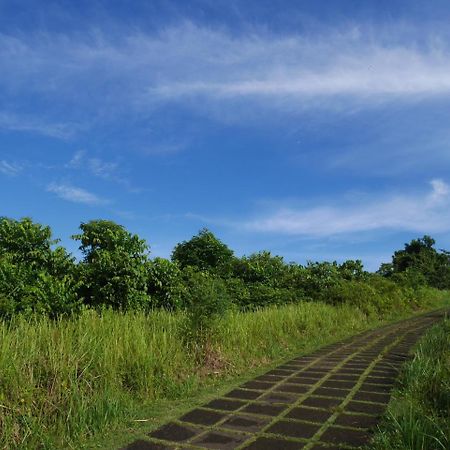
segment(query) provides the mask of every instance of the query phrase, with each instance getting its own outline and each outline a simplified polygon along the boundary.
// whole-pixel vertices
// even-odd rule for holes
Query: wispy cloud
[[[270,109],[277,108],[289,112],[313,108],[333,108],[343,97],[365,105],[376,105],[389,100],[410,101],[450,94],[450,49],[445,41],[424,37],[420,45],[403,38],[395,26],[380,33],[375,29],[361,29],[356,26],[347,31],[332,29],[315,34],[274,34],[253,29],[239,34],[197,26],[191,23],[183,23],[152,34],[132,31],[118,39],[105,36],[98,31],[83,35],[46,34],[22,36],[0,35],[0,62],[3,68],[0,78],[0,84],[6,92],[28,92],[53,98],[57,103],[68,102],[74,106],[82,104],[85,111],[101,111],[104,115],[111,104],[121,107],[109,111],[131,111],[152,110],[167,102],[182,102],[193,108],[204,108],[208,105],[226,101],[237,112],[242,107],[232,102],[238,99],[261,101]],[[204,102],[191,101],[200,97]]]
[[[431,189],[426,193],[411,195],[391,195],[384,198],[369,199],[365,198],[357,202],[335,206],[325,205],[309,208],[300,209],[290,208],[281,208],[265,216],[250,220],[240,224],[247,230],[251,231],[310,236],[314,237],[327,236],[346,233],[354,233],[377,230],[388,230],[409,231],[429,233],[450,231],[450,186],[442,180],[436,179],[431,181]]]
[[[119,165],[115,162],[111,162],[105,161],[99,158],[87,157],[85,151],[81,150],[76,152],[72,158],[67,165],[68,168],[86,170],[90,172],[94,176],[105,179],[118,180],[122,180],[117,173]]]
[[[82,150],[75,152],[72,158],[64,167],[66,169],[78,170],[87,172],[96,177],[105,180],[116,183],[124,187],[129,193],[141,193],[141,189],[133,185],[131,181],[123,174],[119,163],[117,162],[106,161],[100,158],[88,156],[86,151]]]
[[[80,203],[92,206],[108,204],[110,201],[102,198],[84,189],[66,184],[62,184],[52,183],[47,186],[47,191],[56,194],[60,198],[72,202],[76,203]]]
[[[48,122],[36,117],[31,117],[28,115],[15,114],[3,111],[4,112],[0,112],[0,129],[12,131],[20,131],[37,133],[43,135],[60,139],[68,139],[74,135],[80,128],[80,126],[74,123],[62,123]]]
[[[0,173],[1,173],[8,176],[17,176],[22,169],[22,166],[15,162],[9,162],[5,160],[0,160]]]

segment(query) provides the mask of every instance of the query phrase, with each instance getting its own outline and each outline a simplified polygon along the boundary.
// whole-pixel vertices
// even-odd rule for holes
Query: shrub
[[[29,316],[35,314],[45,314],[52,318],[70,314],[79,310],[82,301],[78,298],[78,286],[70,273],[59,278],[44,271],[39,272],[23,265],[12,263],[10,259],[4,256],[0,260],[0,317],[9,319],[18,314]]]
[[[233,266],[233,275],[247,283],[262,283],[268,286],[275,287],[280,286],[282,280],[288,271],[288,267],[284,262],[282,257],[278,256],[272,256],[270,252],[266,251],[258,252],[247,257],[243,257],[234,261]]]
[[[224,281],[206,272],[197,271],[191,267],[187,267],[183,272],[185,288],[185,304],[187,309],[188,325],[187,336],[189,340],[194,341],[201,345],[208,341],[210,336],[213,332],[218,320],[222,317],[231,306],[231,302],[226,289]]]
[[[340,280],[340,281],[329,287],[327,291],[327,295],[323,297],[325,301],[334,305],[344,304],[345,303],[358,308],[368,315],[378,313],[382,310],[382,301],[374,288],[369,285],[368,284],[356,281]]]
[[[178,309],[183,305],[184,288],[181,271],[177,264],[166,259],[162,258],[156,258],[147,263],[147,291],[150,296],[150,303],[152,307],[161,307],[170,310]]]
[[[308,262],[308,263],[303,273],[301,273],[302,280],[301,281],[306,296],[316,300],[322,300],[327,301],[327,297],[329,297],[329,290],[337,286],[340,282],[342,278],[341,276],[336,262],[331,263],[327,262]]]

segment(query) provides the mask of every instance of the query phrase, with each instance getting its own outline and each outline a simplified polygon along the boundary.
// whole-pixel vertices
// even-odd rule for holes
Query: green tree
[[[183,304],[184,287],[181,270],[177,264],[166,259],[157,257],[147,263],[147,290],[151,300],[151,307],[161,307],[170,310],[180,308]]]
[[[9,317],[19,313],[26,315],[37,313],[42,313],[54,317],[75,312],[79,307],[82,301],[77,296],[78,283],[75,276],[75,266],[73,258],[61,247],[54,247],[58,240],[52,238],[51,228],[34,222],[29,217],[18,220],[2,217],[0,223],[0,316]]]
[[[347,280],[362,280],[368,276],[368,272],[365,271],[363,264],[361,260],[348,260],[339,265],[338,269],[342,277]]]
[[[94,220],[80,225],[81,233],[72,237],[81,241],[80,249],[85,258],[80,265],[83,283],[82,293],[87,303],[94,306],[107,305],[119,309],[126,309],[134,307],[148,307],[147,284],[147,274],[146,265],[148,261],[148,247],[145,241],[127,231],[124,227],[110,220]]]
[[[212,232],[205,228],[188,241],[177,244],[172,253],[172,260],[178,263],[182,269],[189,266],[193,267],[201,271],[209,271],[224,275],[228,274],[233,260],[233,251],[216,237]]]
[[[281,256],[274,256],[268,251],[262,251],[235,260],[233,264],[233,274],[234,276],[243,280],[247,283],[262,283],[274,287],[279,286],[289,269]]]
[[[441,289],[446,289],[450,288],[450,254],[444,250],[438,251],[434,248],[435,240],[429,236],[426,235],[421,238],[415,239],[405,245],[404,249],[396,251],[392,258],[392,275],[400,274],[407,280],[416,280],[415,284],[418,284],[417,280],[423,279],[429,285]]]

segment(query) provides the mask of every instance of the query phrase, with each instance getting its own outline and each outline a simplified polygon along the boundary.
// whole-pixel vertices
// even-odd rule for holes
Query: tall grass
[[[190,395],[217,376],[232,376],[246,371],[250,367],[273,362],[295,352],[304,351],[376,325],[380,322],[378,317],[365,314],[354,307],[344,305],[336,307],[319,303],[300,303],[250,312],[231,312],[221,320],[208,343],[206,358],[198,359],[191,346],[186,346],[182,336],[186,321],[185,314],[159,311],[148,314],[137,312],[120,313],[106,310],[101,314],[87,310],[75,319],[53,321],[43,318],[25,321],[19,318],[10,323],[0,323],[0,447],[5,449],[76,448],[81,441],[125,417],[139,405],[153,400],[182,398]]]
[[[414,358],[405,368],[401,377],[401,384],[389,406],[384,422],[375,438],[373,449],[378,450],[448,450],[450,446],[450,319],[429,331],[420,342]]]

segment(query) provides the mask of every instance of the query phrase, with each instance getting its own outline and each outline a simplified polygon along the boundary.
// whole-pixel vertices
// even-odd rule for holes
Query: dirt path
[[[361,334],[342,342],[325,347],[309,355],[293,359],[259,377],[196,409],[150,433],[148,441],[138,439],[123,450],[205,449],[294,450],[329,450],[358,448],[369,442],[371,435],[370,430],[376,425],[390,398],[390,393],[401,366],[408,357],[409,351],[414,344],[430,326],[444,317],[446,311],[439,311]]]

